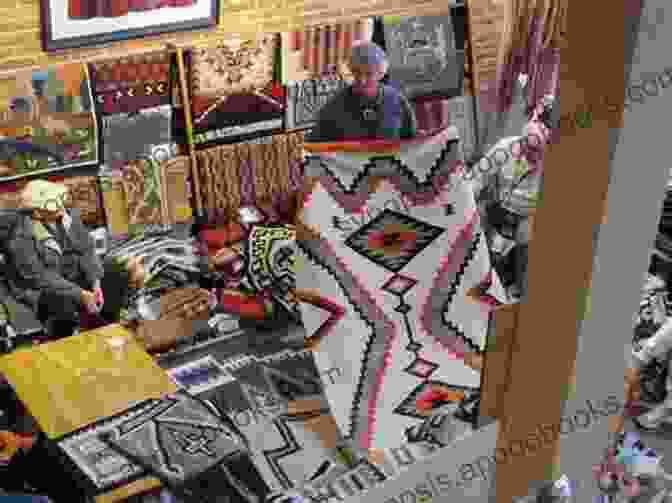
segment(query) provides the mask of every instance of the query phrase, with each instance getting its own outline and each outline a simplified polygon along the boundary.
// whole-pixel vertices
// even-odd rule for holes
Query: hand
[[[100,287],[96,287],[93,292],[96,302],[96,303],[99,308],[103,306],[105,301],[104,302],[104,297],[102,289]]]
[[[479,371],[483,370],[483,355],[472,352],[470,352],[464,355],[464,361],[465,365],[466,365],[474,370]]]
[[[81,290],[80,297],[80,303],[86,310],[90,314],[96,314],[98,311],[98,307],[95,294],[93,292],[86,290]]]

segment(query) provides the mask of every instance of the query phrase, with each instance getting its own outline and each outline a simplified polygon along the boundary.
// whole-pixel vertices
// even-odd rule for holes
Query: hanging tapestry
[[[297,218],[297,291],[309,340],[315,345],[314,355],[321,373],[334,367],[342,370],[333,382],[322,379],[340,430],[362,448],[381,448],[403,444],[408,429],[421,423],[427,416],[420,405],[437,394],[451,402],[480,387],[480,374],[464,363],[465,354],[483,351],[491,308],[467,297],[469,289],[488,286],[489,293],[504,301],[500,282],[493,275],[472,192],[462,178],[463,167],[458,151],[457,131],[451,127],[434,136],[399,143],[375,142],[368,144],[307,144],[303,147],[314,152],[304,163],[306,182],[304,205]]]
[[[116,170],[103,174],[99,175],[99,180],[108,229],[111,238],[115,238],[125,236],[129,234],[129,221],[128,208],[124,188],[121,170]]]
[[[134,461],[139,458],[156,473],[168,480],[181,481],[203,472],[246,449],[236,426],[225,423],[200,401],[181,391],[159,400],[148,400],[133,407],[123,414],[109,418],[59,439],[58,445],[87,477],[94,487],[95,493],[101,494],[147,476],[149,472]],[[131,455],[126,457],[110,446],[109,441]]]
[[[170,225],[180,223],[185,223],[191,221],[192,215],[190,181],[191,173],[190,157],[180,156],[163,162],[159,166],[160,172],[161,200],[164,207],[163,212],[166,218],[166,223]]]
[[[189,81],[191,85],[191,106],[195,144],[207,143],[222,138],[228,138],[281,128],[284,109],[284,99],[282,90],[276,78],[276,65],[279,54],[279,34],[270,34],[251,39],[240,39],[222,42],[216,47],[194,49],[185,55],[189,70]],[[183,134],[185,125],[183,118],[177,118],[176,125],[178,134]]]
[[[166,51],[146,54],[128,56],[121,58],[91,64],[92,77],[96,104],[100,113],[105,114],[134,113],[147,108],[152,108],[164,105],[170,105],[170,86],[171,54]]]
[[[336,74],[318,79],[313,79],[300,81],[288,84],[287,89],[287,103],[285,125],[286,129],[291,129],[308,128],[313,126],[320,111],[335,95],[347,86],[347,82]]]
[[[402,18],[398,16],[386,16],[384,20],[385,42],[390,64],[389,75],[391,79],[400,83],[406,95],[411,98],[421,95],[442,95],[450,97],[462,94],[462,81],[464,58],[464,51],[457,49],[454,29],[449,15],[444,14],[439,16],[427,16]]]
[[[27,175],[33,175],[66,168],[95,164],[98,160],[98,138],[95,113],[87,69],[83,64],[69,64],[64,66],[26,72],[10,77],[0,78],[0,180]]]
[[[166,219],[163,213],[163,205],[161,199],[161,192],[159,170],[159,164],[150,159],[143,159],[127,164],[122,171],[122,183],[127,206],[129,227],[130,233],[145,232],[155,229],[162,229],[166,223]]]
[[[126,163],[150,156],[157,162],[163,162],[175,156],[177,152],[177,147],[173,140],[172,129],[172,121],[173,113],[171,104],[158,107],[143,109],[136,113],[107,115],[101,118],[102,128],[103,158],[105,165],[108,169],[121,169]]]
[[[198,96],[220,97],[227,94],[236,94],[254,91],[265,88],[273,79],[275,50],[278,42],[275,34],[259,35],[258,40],[241,39],[222,42],[216,47],[210,48],[196,48],[192,50],[191,58],[192,70],[191,77],[193,93]]]
[[[303,74],[305,78],[318,78],[335,73],[347,74],[348,70],[346,65],[353,45],[364,42],[371,42],[374,26],[372,19],[363,19],[354,22],[334,24],[307,28],[301,31],[293,32],[289,38],[287,47],[283,47],[283,57],[292,68],[287,70],[290,75]]]
[[[249,208],[263,216],[263,223],[287,223],[291,217],[292,207],[292,195],[299,189],[302,182],[301,167],[301,150],[304,134],[300,133],[280,134],[239,143],[208,148],[196,153],[195,174],[199,179],[201,190],[201,206],[206,212],[209,223],[226,223],[232,220],[238,221],[240,209]]]

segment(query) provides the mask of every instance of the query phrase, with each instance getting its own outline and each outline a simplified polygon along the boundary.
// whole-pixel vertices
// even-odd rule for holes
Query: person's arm
[[[408,99],[402,94],[400,94],[400,100],[402,116],[402,121],[400,134],[401,138],[414,138],[417,134],[417,123],[414,110]]]
[[[10,262],[10,267],[14,268],[17,274],[23,281],[25,287],[43,292],[48,292],[72,298],[80,303],[82,289],[77,285],[67,280],[57,273],[44,267],[37,253],[32,233],[31,220],[27,218],[17,224],[14,234],[7,244],[8,257]]]
[[[71,220],[69,233],[75,242],[81,253],[80,263],[81,269],[92,289],[100,286],[100,281],[104,273],[102,265],[95,251],[93,240],[86,228],[81,222],[80,211],[77,209],[71,209],[69,213]]]

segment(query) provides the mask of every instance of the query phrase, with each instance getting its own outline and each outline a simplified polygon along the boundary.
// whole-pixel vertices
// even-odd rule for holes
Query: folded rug
[[[466,297],[472,287],[487,285],[491,295],[503,299],[504,293],[491,267],[473,195],[461,176],[462,169],[456,129],[450,128],[432,137],[398,143],[380,142],[341,145],[308,144],[303,147],[314,152],[304,163],[306,182],[304,203],[297,220],[297,291],[309,340],[316,342],[315,357],[321,374],[333,376],[323,383],[339,427],[363,449],[401,445],[408,429],[426,420],[425,397],[439,390],[447,396],[459,390],[474,390],[480,388],[480,375],[463,362],[464,354],[483,350],[489,318],[489,307]]]

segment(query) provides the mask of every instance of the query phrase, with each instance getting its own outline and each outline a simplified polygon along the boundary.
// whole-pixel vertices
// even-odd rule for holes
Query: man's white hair
[[[387,56],[381,47],[374,43],[370,42],[365,42],[353,46],[351,52],[349,60],[350,67],[355,66],[383,67],[387,72],[388,64]]]

